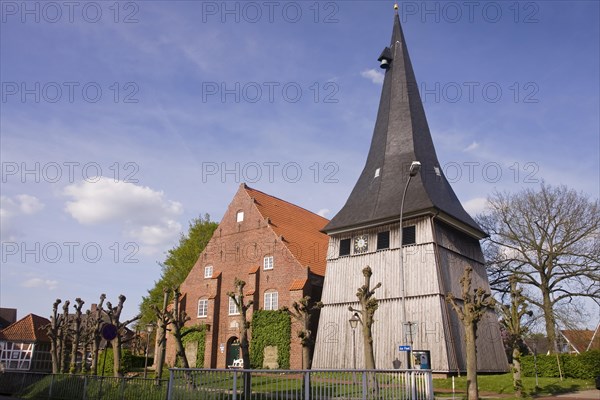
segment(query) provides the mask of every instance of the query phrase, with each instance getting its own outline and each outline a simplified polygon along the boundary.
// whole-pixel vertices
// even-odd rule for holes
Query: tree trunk
[[[111,341],[113,352],[113,373],[114,377],[123,377],[123,374],[121,364],[121,338],[120,334],[116,334],[118,335]]]
[[[250,369],[250,357],[249,350],[248,331],[246,318],[247,318],[245,310],[242,313],[244,321],[243,328],[242,326],[240,345],[245,370]],[[251,397],[251,374],[248,372],[244,372],[244,399],[249,400]]]
[[[162,310],[154,309],[158,317],[157,324],[156,344],[155,375],[155,384],[159,386],[162,376],[163,366],[165,361],[166,351],[167,329],[169,322],[167,311],[169,294],[167,290],[163,290],[163,305]]]
[[[554,314],[553,309],[553,305],[550,297],[550,293],[544,290],[542,294],[543,300],[543,310],[545,322],[545,325],[548,341],[551,345],[549,349],[551,353],[557,353],[559,352],[557,340],[556,327],[556,323]]]
[[[364,347],[365,369],[375,369],[375,360],[373,347],[372,330],[370,325],[367,323],[362,326],[363,329]]]
[[[521,353],[517,343],[515,343],[515,348],[514,346],[512,354],[513,360],[513,383],[515,391],[515,397],[523,397],[523,386],[521,376]]]
[[[180,337],[175,337],[176,351],[177,356],[181,361],[181,367],[185,369],[189,369],[189,363],[187,359],[187,357],[185,353],[185,349],[182,342],[182,338]]]
[[[311,353],[311,349],[307,346],[303,346],[302,349],[302,357],[303,363],[302,365],[304,369],[310,369],[311,365],[311,356],[310,358]]]
[[[92,347],[92,357],[91,374],[94,376],[98,375],[98,360],[101,342],[100,338],[96,336],[93,338]]]
[[[81,314],[81,310],[85,301],[77,297],[76,302],[75,311],[73,331],[73,339],[71,345],[70,373],[73,374],[78,371],[77,362],[77,354],[79,346],[81,334],[81,321],[82,323]],[[82,365],[85,361],[85,348],[84,350],[82,360]]]
[[[51,348],[52,370],[52,374],[56,374],[60,372],[59,370],[60,368],[58,356],[59,356],[57,339],[55,338],[51,338]]]
[[[476,324],[469,322],[464,324],[465,329],[467,373],[467,392],[468,400],[478,400],[479,398],[478,392],[477,369],[476,334]]]

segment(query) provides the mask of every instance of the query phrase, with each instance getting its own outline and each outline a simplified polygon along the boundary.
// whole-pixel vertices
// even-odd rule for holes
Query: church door
[[[232,337],[228,340],[227,345],[227,356],[226,358],[228,367],[232,365],[234,360],[241,358],[240,350],[240,346],[239,339],[236,337]]]

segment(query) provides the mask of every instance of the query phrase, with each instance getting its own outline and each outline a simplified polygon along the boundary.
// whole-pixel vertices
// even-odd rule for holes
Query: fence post
[[[431,370],[428,372],[427,381],[427,396],[428,400],[432,400],[434,399],[433,382],[433,374]]]
[[[415,376],[415,372],[414,370],[410,372],[410,376],[411,394],[411,398],[412,400],[416,400],[416,387]]]
[[[125,377],[122,377],[121,380],[121,399],[125,400]]]
[[[172,395],[174,376],[174,371],[173,369],[169,369],[169,379],[167,385],[167,400],[172,400]],[[159,377],[159,381],[160,383],[160,379]]]
[[[83,395],[83,400],[86,400],[87,396],[87,375],[84,375]]]
[[[310,400],[311,395],[310,390],[310,371],[305,371],[304,378],[304,388],[305,394],[304,399],[306,400]]]
[[[367,393],[368,389],[367,384],[367,380],[366,371],[362,371],[362,399],[365,400],[367,399]]]
[[[233,377],[233,399],[231,400],[237,400],[237,370],[234,369],[233,374],[234,374]]]
[[[55,375],[53,373],[51,376],[51,380],[48,395],[48,399],[51,399],[52,397],[52,391],[54,383],[54,379]]]

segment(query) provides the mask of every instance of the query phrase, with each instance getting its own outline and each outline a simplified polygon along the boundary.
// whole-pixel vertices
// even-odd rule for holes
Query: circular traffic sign
[[[102,326],[101,333],[102,337],[107,341],[110,341],[116,338],[118,333],[117,327],[115,325],[107,323]]]

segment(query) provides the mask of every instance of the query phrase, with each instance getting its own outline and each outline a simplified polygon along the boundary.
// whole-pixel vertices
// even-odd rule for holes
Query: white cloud
[[[478,197],[467,201],[464,204],[465,209],[470,215],[474,216],[480,213],[484,210],[487,203],[487,199],[482,197]]]
[[[470,152],[475,150],[479,148],[480,144],[475,141],[473,141],[470,145],[463,149],[464,152]]]
[[[22,283],[21,286],[27,288],[40,288],[44,287],[48,289],[48,290],[52,290],[56,289],[58,285],[58,281],[54,280],[37,278],[30,278]]]
[[[0,217],[5,218],[21,215],[31,215],[36,213],[44,208],[44,205],[37,197],[25,194],[20,195],[17,195],[12,198],[7,196],[0,196]]]
[[[147,187],[115,180],[105,177],[99,177],[97,181],[83,181],[66,187],[64,192],[66,196],[71,197],[73,201],[67,201],[65,209],[68,214],[82,224],[89,225],[104,223],[117,222],[122,224],[126,235],[142,244],[149,246],[159,246],[168,244],[176,238],[181,230],[181,224],[174,219],[183,212],[182,205],[178,202],[165,199],[164,193]]]
[[[328,214],[332,211],[330,209],[324,208],[325,209],[321,209],[316,213],[320,216],[326,218],[327,214]]]
[[[370,80],[375,84],[382,84],[384,80],[384,73],[375,69],[370,69],[362,72],[361,71],[361,76]]]
[[[22,194],[11,197],[7,196],[0,196],[0,235],[3,241],[12,241],[17,240],[20,233],[16,230],[14,222],[15,217],[26,215],[32,215],[40,211],[44,208],[44,205],[37,197],[25,194]]]

